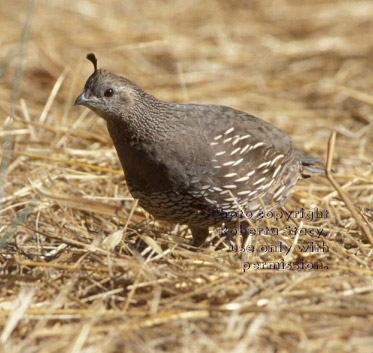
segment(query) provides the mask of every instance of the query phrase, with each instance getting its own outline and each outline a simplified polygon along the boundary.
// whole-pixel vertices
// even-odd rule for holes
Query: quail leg
[[[196,247],[200,247],[205,241],[209,233],[208,228],[208,227],[189,226],[190,230],[191,229],[193,237],[193,241],[192,245]]]

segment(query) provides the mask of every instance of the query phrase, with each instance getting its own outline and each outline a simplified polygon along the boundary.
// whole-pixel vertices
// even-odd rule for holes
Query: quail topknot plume
[[[308,157],[300,157],[293,148],[289,136],[271,124],[248,114],[225,106],[169,103],[161,101],[140,89],[137,85],[125,78],[97,68],[97,58],[91,53],[86,56],[94,64],[94,72],[88,79],[82,92],[74,103],[78,105],[84,105],[106,120],[107,126],[123,168],[129,189],[134,198],[138,199],[141,206],[156,218],[174,223],[187,224],[191,229],[195,246],[202,245],[208,234],[208,227],[228,221],[218,217],[211,217],[211,209],[217,209],[228,213],[241,209],[255,213],[264,205],[267,210],[283,205],[297,180],[302,178],[304,169],[320,173],[320,169],[309,167],[318,160]]]

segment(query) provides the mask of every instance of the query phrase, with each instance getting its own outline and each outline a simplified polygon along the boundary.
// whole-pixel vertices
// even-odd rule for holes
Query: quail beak
[[[77,98],[75,101],[74,105],[79,105],[88,106],[90,100],[86,97],[86,91],[84,90]]]

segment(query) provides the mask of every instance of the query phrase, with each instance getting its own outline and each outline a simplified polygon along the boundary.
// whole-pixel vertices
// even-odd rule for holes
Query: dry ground
[[[373,267],[372,263],[373,179],[372,167],[373,133],[373,1],[322,0],[197,0],[134,0],[122,1],[74,0],[36,1],[32,10],[26,0],[1,0],[0,5],[0,121],[1,125],[0,228],[0,352],[337,352],[373,352]],[[328,210],[328,217],[314,220],[298,219],[291,221],[268,219],[262,224],[280,230],[279,236],[263,235],[251,237],[256,251],[240,254],[233,251],[228,241],[219,241],[217,230],[211,232],[211,242],[194,253],[189,246],[191,236],[186,227],[156,222],[137,205],[130,196],[115,152],[103,121],[87,110],[72,104],[93,68],[84,56],[92,50],[98,56],[99,66],[126,76],[157,97],[167,101],[194,102],[228,105],[254,114],[276,125],[292,136],[296,148],[325,161],[329,136],[334,130],[337,134],[333,157],[334,178],[356,210],[355,215],[324,175],[299,182],[286,206],[288,210]],[[289,262],[323,263],[326,270],[241,270],[242,261],[253,263],[282,260]],[[295,250],[286,256],[284,251],[265,252],[265,247],[277,246],[283,244],[325,245],[325,252]],[[285,234],[283,228],[297,224],[304,230],[324,229],[323,236]],[[22,37],[28,15],[31,20],[31,32]]]

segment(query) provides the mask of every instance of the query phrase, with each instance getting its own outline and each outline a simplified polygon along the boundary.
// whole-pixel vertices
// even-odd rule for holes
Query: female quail
[[[262,207],[260,198],[267,210],[284,204],[293,186],[302,175],[302,170],[317,160],[299,157],[294,151],[289,136],[269,123],[245,113],[225,106],[166,103],[141,90],[138,86],[125,78],[97,68],[97,59],[93,53],[86,56],[94,64],[94,72],[88,79],[82,92],[74,103],[78,105],[84,105],[106,120],[107,126],[123,168],[130,192],[143,208],[155,217],[169,222],[187,224],[192,232],[195,246],[202,245],[208,234],[208,227],[222,223],[224,219],[211,216],[213,208],[229,213],[241,209],[255,213]]]

